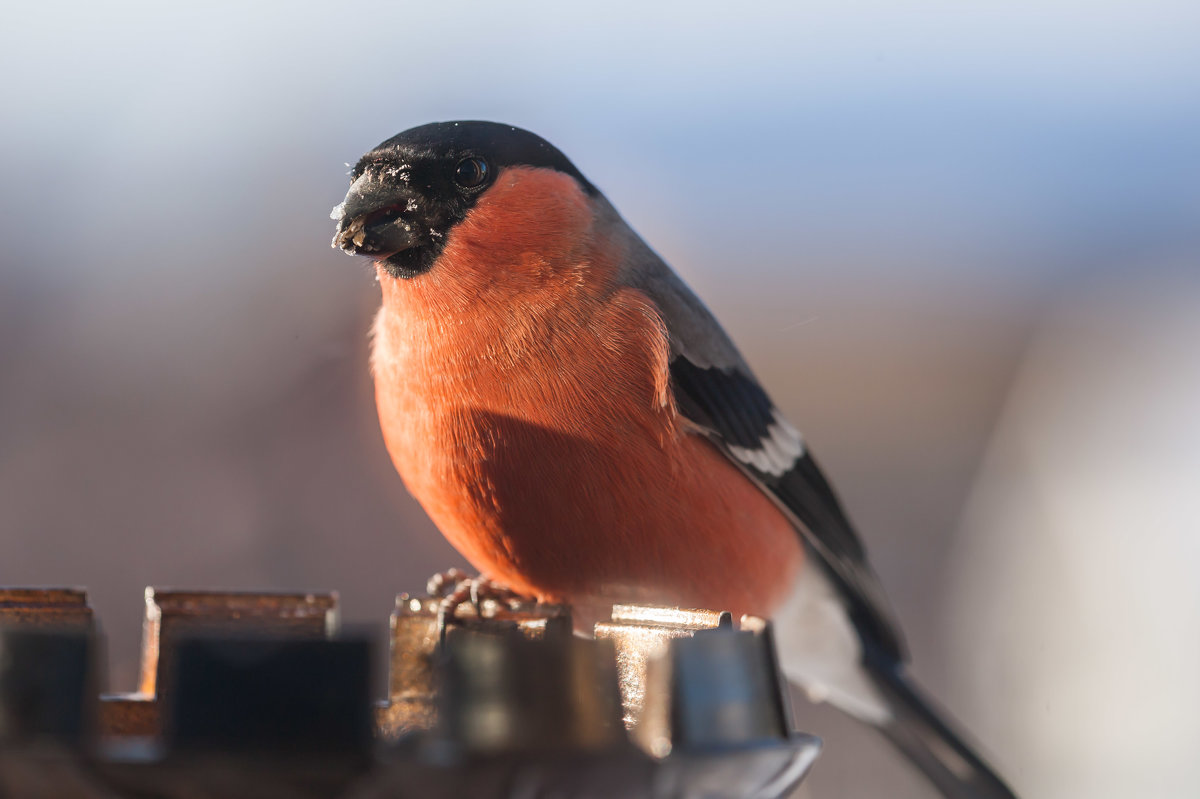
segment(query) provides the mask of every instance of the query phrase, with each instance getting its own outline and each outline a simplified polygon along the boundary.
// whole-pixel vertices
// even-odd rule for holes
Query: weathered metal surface
[[[102,736],[111,738],[140,737],[149,737],[157,735],[161,728],[159,705],[154,696],[135,693],[107,693],[101,695],[97,711],[97,726]]]
[[[583,752],[617,748],[629,745],[620,721],[620,705],[612,648],[609,642],[562,636],[530,640],[515,630],[503,635],[465,628],[452,630],[446,642],[445,656],[439,667],[442,676],[439,694],[436,740],[466,754],[550,752]]]
[[[390,634],[388,698],[376,706],[377,731],[382,740],[394,741],[409,732],[432,729],[437,721],[436,698],[437,689],[434,660],[442,636],[439,624],[440,597],[415,597],[401,593],[396,599],[395,609],[390,618]],[[570,635],[571,625],[569,610],[561,605],[526,603],[505,604],[486,598],[478,609],[470,602],[458,605],[451,620],[453,628],[498,632],[513,629],[531,639]]]
[[[10,746],[49,741],[80,748],[89,730],[96,689],[94,670],[93,637],[90,632],[77,629],[22,625],[0,628],[0,746]]]
[[[617,669],[624,711],[623,720],[633,740],[651,755],[661,757],[670,752],[669,705],[665,702],[647,701],[648,697],[666,694],[668,675],[658,664],[665,655],[670,641],[677,638],[689,637],[699,630],[733,625],[730,613],[652,606],[615,605],[612,621],[595,624],[596,638],[611,640],[615,646]]]
[[[183,590],[147,587],[145,597],[139,687],[137,692],[103,695],[98,716],[101,733],[107,736],[158,736],[162,730],[162,700],[170,695],[175,651],[180,641],[191,637],[222,634],[257,635],[288,638],[321,639],[331,634],[338,625],[337,593],[280,593]]]
[[[84,590],[77,588],[43,588],[13,587],[0,589],[0,627],[9,626],[68,627],[82,629],[91,628],[93,621],[93,615]]]
[[[318,639],[326,637],[336,629],[338,618],[337,593],[286,593],[195,591],[148,587],[145,592],[145,610],[139,692],[146,695],[155,695],[169,670],[175,642],[181,637],[236,631],[242,633]]]
[[[768,636],[744,630],[717,629],[697,632],[693,637],[675,640],[669,653],[670,673],[669,691],[671,740],[674,747],[718,748],[785,739],[789,730],[789,713],[773,663],[774,655]]]
[[[240,797],[260,799],[509,798],[542,796],[665,799],[777,798],[790,795],[820,751],[818,739],[788,732],[788,716],[767,622],[745,617],[738,632],[726,612],[617,605],[612,621],[597,625],[598,641],[575,638],[567,608],[484,598],[459,605],[444,631],[438,626],[442,597],[399,597],[392,619],[388,699],[370,715],[368,657],[345,642],[323,640],[336,623],[336,595],[149,590],[147,594],[142,687],[154,690],[99,702],[104,735],[95,749],[77,736],[79,714],[40,713],[36,704],[9,703],[26,715],[0,717],[0,739],[8,717],[11,729],[40,732],[33,738],[0,741],[0,795],[20,799],[70,795],[86,799]],[[39,625],[49,619],[90,619],[83,593],[70,589],[0,590],[0,611],[18,608],[21,620],[1,629],[63,641],[87,633]],[[12,686],[57,684],[24,657]],[[71,678],[72,706],[95,712],[95,692]],[[65,648],[50,646],[44,663],[78,661]]]

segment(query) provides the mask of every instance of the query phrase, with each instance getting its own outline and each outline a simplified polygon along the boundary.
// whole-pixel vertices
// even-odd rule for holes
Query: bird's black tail
[[[893,717],[879,728],[886,738],[928,778],[947,799],[1016,799],[1015,794],[989,765],[964,742],[906,676],[903,665],[884,657],[872,657],[869,653],[864,662],[865,670],[885,700]]]

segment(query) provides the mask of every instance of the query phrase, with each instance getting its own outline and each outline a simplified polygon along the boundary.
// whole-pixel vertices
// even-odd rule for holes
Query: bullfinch
[[[906,676],[902,636],[857,534],[797,430],[779,411],[713,315],[662,259],[630,228],[600,191],[560,151],[535,134],[501,123],[466,121],[429,124],[402,132],[368,152],[352,170],[350,190],[331,215],[337,222],[334,247],[374,259],[383,301],[374,324],[372,363],[380,423],[388,450],[404,482],[450,542],[488,579],[519,594],[571,605],[582,626],[606,616],[614,603],[636,602],[721,609],[773,618],[784,672],[808,691],[881,730],[947,797],[1012,798],[1010,789],[921,696]]]

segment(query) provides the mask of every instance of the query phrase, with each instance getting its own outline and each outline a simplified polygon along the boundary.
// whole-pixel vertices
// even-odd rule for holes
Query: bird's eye
[[[454,179],[457,184],[464,188],[476,188],[484,184],[489,176],[489,167],[485,161],[476,157],[470,157],[462,160],[455,166]]]

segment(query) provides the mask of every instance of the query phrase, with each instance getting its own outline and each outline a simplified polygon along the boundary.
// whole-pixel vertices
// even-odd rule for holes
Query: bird
[[[1013,797],[1013,792],[910,679],[903,635],[855,529],[800,433],[780,412],[711,311],[561,151],[533,132],[493,121],[454,121],[420,125],[389,138],[363,155],[350,172],[351,188],[333,211],[335,248],[373,260],[382,298],[372,329],[371,365],[382,437],[403,482],[451,544],[491,583],[539,601],[568,603],[581,625],[603,618],[618,601],[715,608],[773,619],[783,672],[808,692],[881,731],[947,798],[970,799]]]

